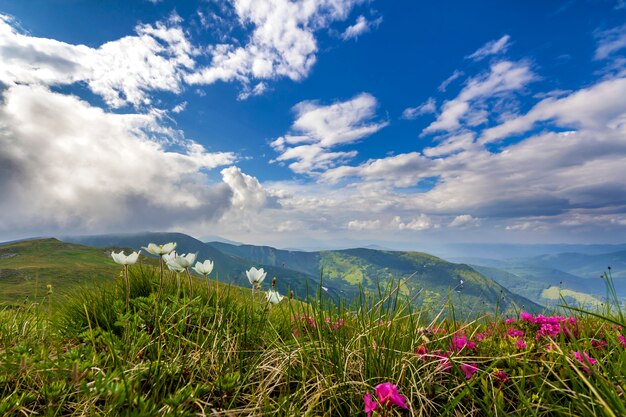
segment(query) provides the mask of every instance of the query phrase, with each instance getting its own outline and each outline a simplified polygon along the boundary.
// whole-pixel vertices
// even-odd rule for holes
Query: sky
[[[354,244],[417,245],[457,242],[526,243],[613,243],[626,242],[626,3],[622,0],[517,1],[245,0],[216,1],[121,0],[0,0],[0,241],[36,236],[178,230],[199,238],[220,236],[242,242],[287,247],[333,246]]]

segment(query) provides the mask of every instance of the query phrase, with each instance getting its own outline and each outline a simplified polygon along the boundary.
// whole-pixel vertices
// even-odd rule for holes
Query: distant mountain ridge
[[[210,259],[215,262],[215,268],[222,278],[238,285],[249,285],[245,276],[245,270],[252,266],[265,268],[269,276],[277,276],[280,290],[295,289],[300,296],[305,292],[313,293],[319,288],[320,278],[329,295],[336,299],[341,296],[349,301],[360,293],[362,287],[367,292],[378,293],[379,284],[384,286],[393,281],[401,284],[397,289],[402,296],[414,299],[416,305],[439,309],[446,305],[450,298],[466,312],[493,311],[497,304],[503,310],[511,308],[515,305],[534,311],[541,311],[541,306],[510,291],[466,265],[453,264],[428,254],[415,252],[388,251],[362,248],[311,252],[282,250],[267,246],[237,245],[221,242],[204,243],[197,239],[180,233],[151,233],[65,237],[67,241],[96,246],[122,246],[138,249],[149,242],[162,243],[176,240],[179,252],[197,252],[199,260]]]
[[[459,293],[452,291],[452,295],[465,299],[470,308],[478,309],[482,307],[481,303],[493,307],[499,302],[505,309],[515,304],[536,311],[542,309],[539,305],[508,290],[490,279],[486,278],[467,265],[454,264],[428,254],[417,252],[390,251],[361,248],[308,252],[276,249],[268,246],[242,245],[231,245],[220,242],[208,242],[214,247],[225,253],[269,265],[283,265],[287,268],[322,277],[324,284],[337,289],[346,296],[357,294],[359,287],[372,291],[377,291],[377,279],[384,284],[394,280],[403,281],[399,292],[408,297],[416,295],[418,305],[427,305],[434,308],[446,304],[450,289],[462,288]]]

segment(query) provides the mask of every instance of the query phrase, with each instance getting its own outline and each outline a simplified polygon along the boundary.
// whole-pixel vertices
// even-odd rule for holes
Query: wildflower
[[[525,312],[521,312],[520,315],[520,319],[523,321],[530,322],[534,322],[534,317],[532,314]]]
[[[517,339],[516,343],[517,345],[517,349],[519,350],[523,349],[527,347],[527,345],[524,341],[523,339]]]
[[[210,260],[206,260],[203,262],[197,262],[193,268],[197,273],[201,275],[208,276],[212,271],[214,267],[214,263]]]
[[[423,344],[422,344],[415,349],[415,352],[418,357],[418,358],[422,359],[422,357],[426,355],[428,352],[428,348]]]
[[[407,408],[406,401],[406,397],[398,393],[397,387],[389,382],[388,382],[377,385],[375,388],[376,395],[381,405],[390,408],[393,404],[401,408],[405,409]]]
[[[187,273],[189,284],[189,295],[190,299],[193,299],[193,288],[191,275],[188,268],[193,264],[196,259],[197,254],[190,253],[186,254],[178,255],[174,252],[169,253],[171,254],[163,255],[163,259],[164,259],[169,269],[179,273],[184,271],[188,272]]]
[[[153,243],[149,243],[147,247],[143,247],[146,251],[153,255],[160,256],[171,253],[177,246],[176,242],[172,242],[161,245],[158,245]]]
[[[585,352],[582,352],[577,351],[573,352],[574,357],[582,364],[584,365],[588,364],[591,365],[595,365],[597,362],[597,360],[591,357]],[[583,366],[583,369],[586,373],[590,374],[593,372],[587,366]]]
[[[253,293],[256,286],[260,285],[263,280],[265,279],[267,273],[265,272],[263,268],[258,269],[258,271],[255,267],[251,267],[250,269],[246,271],[246,274],[249,281],[252,286],[252,289]]]
[[[511,327],[507,329],[507,333],[505,334],[509,337],[514,338],[523,338],[525,333],[524,332],[524,331]]]
[[[363,398],[364,400],[365,406],[365,410],[364,410],[368,417],[370,417],[372,412],[376,409],[377,405],[376,402],[371,400],[371,396],[370,393],[366,393]]]
[[[460,367],[461,371],[465,374],[466,379],[471,379],[471,378],[476,371],[477,373],[478,368],[476,363],[471,363],[473,364],[461,364]]]
[[[116,263],[126,266],[135,264],[141,251],[137,252],[133,252],[127,256],[125,255],[124,251],[120,251],[119,253],[111,252],[111,256]]]
[[[124,273],[126,292],[126,296],[125,305],[127,312],[129,308],[130,288],[128,273],[128,266],[136,263],[139,255],[141,251],[137,252],[133,252],[127,256],[125,254],[122,250],[118,253],[112,252],[111,255],[114,261],[119,264],[123,265],[124,269]]]
[[[453,350],[459,351],[463,349],[463,348],[467,348],[468,350],[472,350],[476,349],[476,343],[472,341],[467,339],[466,336],[460,336],[458,337],[452,337],[451,341],[452,343],[450,347],[450,349],[455,349]]]
[[[206,260],[202,263],[198,261],[193,268],[195,272],[199,274],[204,276],[206,278],[207,288],[207,295],[210,291],[210,288],[208,276],[212,271],[214,267],[214,263],[210,260]]]
[[[434,360],[439,363],[438,364],[438,369],[441,371],[448,371],[452,368],[452,364],[448,356],[444,354],[441,354],[440,351],[436,351],[431,355],[435,358]]]
[[[509,381],[509,377],[508,376],[504,371],[500,370],[496,370],[492,375],[500,383],[505,383]]]
[[[160,278],[158,295],[159,297],[163,286],[163,273],[164,255],[167,255],[173,252],[177,245],[174,241],[163,245],[158,245],[153,243],[149,243],[147,247],[143,247],[147,252],[153,255],[159,256],[160,274]]]
[[[266,293],[265,297],[270,304],[274,305],[279,303],[284,297],[279,294],[278,291],[274,290],[270,290]]]
[[[603,347],[608,345],[608,343],[603,339],[600,340],[592,339],[591,342],[592,347],[599,349],[603,348]]]
[[[622,335],[619,335],[618,338],[623,347],[626,348],[626,337]]]

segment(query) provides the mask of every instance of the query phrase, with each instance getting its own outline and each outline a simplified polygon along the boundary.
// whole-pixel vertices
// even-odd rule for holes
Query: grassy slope
[[[110,282],[120,271],[120,267],[114,263],[110,257],[110,249],[97,248],[67,243],[54,239],[23,241],[0,246],[0,302],[15,304],[21,304],[27,296],[32,300],[39,300],[46,295],[48,283],[52,285],[55,292],[65,293],[84,283],[95,283]]]
[[[367,300],[347,310],[322,303],[308,305],[286,300],[270,310],[258,295],[254,300],[247,288],[221,286],[219,290],[198,285],[193,301],[180,292],[174,280],[167,279],[163,295],[157,298],[154,293],[158,279],[154,271],[132,269],[130,312],[125,311],[121,287],[75,293],[51,316],[37,309],[0,310],[0,416],[42,415],[73,416],[85,415],[182,416],[212,415],[227,416],[363,416],[363,394],[373,393],[376,384],[392,382],[406,398],[408,410],[377,408],[388,416],[601,416],[614,417],[625,415],[626,350],[619,339],[620,330],[609,320],[578,314],[575,335],[566,330],[552,338],[538,335],[542,326],[523,320],[506,321],[487,317],[468,323],[443,320],[428,323],[426,312],[381,306],[373,308]],[[597,363],[578,362],[574,352],[588,352]],[[477,343],[455,351],[453,337]],[[614,312],[606,316],[625,325],[624,317]],[[506,336],[512,328],[525,333],[514,338]],[[605,342],[604,347],[593,348],[593,340]],[[476,373],[466,375],[469,366]],[[519,339],[528,346],[518,347]]]

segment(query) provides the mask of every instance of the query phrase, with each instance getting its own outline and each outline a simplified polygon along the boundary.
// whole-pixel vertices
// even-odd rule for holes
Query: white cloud
[[[172,108],[172,112],[176,113],[180,113],[184,111],[186,108],[188,103],[186,102],[188,101],[183,101]]]
[[[375,230],[380,228],[381,224],[380,220],[352,220],[347,223],[347,228],[350,230],[360,231],[365,230]]]
[[[50,39],[31,36],[19,33],[14,22],[8,16],[0,15],[0,60],[4,63],[0,68],[0,81],[8,85],[26,84],[49,85],[62,85],[85,82],[93,92],[101,96],[111,107],[120,107],[126,104],[137,106],[150,104],[149,92],[157,90],[177,93],[181,91],[182,75],[194,67],[194,56],[197,52],[191,44],[176,19],[171,18],[167,23],[158,22],[154,25],[140,25],[135,28],[136,35],[105,43],[96,49],[83,45],[74,45]]]
[[[86,233],[90,231],[164,229],[200,221],[216,220],[232,206],[233,190],[225,183],[212,184],[202,171],[234,163],[235,155],[228,153],[209,153],[199,144],[180,137],[178,133],[162,126],[157,114],[122,114],[108,113],[75,97],[52,92],[41,86],[11,86],[4,90],[0,111],[1,138],[0,143],[0,191],[3,197],[0,201],[0,232],[17,231],[44,233],[55,231]]]
[[[401,117],[404,119],[411,120],[415,119],[420,116],[425,114],[436,113],[436,102],[434,98],[430,97],[425,102],[420,105],[416,107],[412,107],[404,109]]]
[[[474,114],[471,105],[482,105],[486,99],[506,96],[522,89],[537,78],[527,62],[501,61],[490,65],[490,71],[469,79],[462,90],[456,98],[445,102],[437,119],[426,128],[422,133],[430,133],[438,131],[454,131],[460,129],[464,120],[473,121],[466,116]],[[481,119],[480,124],[485,120]],[[474,126],[480,123],[473,123]]]
[[[439,228],[441,225],[434,223],[432,219],[428,216],[422,213],[417,217],[412,218],[407,220],[403,220],[400,216],[395,216],[392,221],[390,225],[393,229],[402,230],[422,231],[434,228]]]
[[[438,90],[438,91],[443,92],[445,92],[450,84],[457,79],[463,76],[464,74],[463,72],[459,70],[455,70],[452,75],[445,80],[439,85]]]
[[[449,227],[458,228],[462,228],[475,226],[479,225],[480,220],[468,214],[462,214],[464,215],[459,215],[455,217],[449,225]]]
[[[252,26],[252,33],[244,46],[229,43],[210,47],[212,61],[210,65],[187,76],[187,81],[192,84],[210,84],[220,81],[240,81],[245,87],[254,80],[265,80],[286,77],[293,80],[300,80],[307,76],[315,62],[318,48],[315,32],[328,27],[332,22],[345,20],[354,6],[364,0],[307,0],[296,2],[288,0],[233,0],[233,6],[241,24],[245,27]]]
[[[539,102],[526,114],[509,120],[497,126],[485,130],[480,138],[482,143],[493,142],[512,135],[526,132],[539,122],[552,120],[556,124],[560,126],[581,129],[623,128],[626,123],[626,78],[618,78],[603,81],[590,87],[581,89],[561,98],[548,98]]]
[[[361,35],[365,33],[370,32],[373,28],[377,28],[382,22],[382,17],[379,17],[374,20],[370,21],[366,19],[363,15],[360,15],[354,24],[346,28],[346,30],[342,33],[341,37],[345,40],[356,39]]]
[[[508,49],[510,45],[509,41],[511,36],[505,35],[500,38],[500,39],[487,42],[487,43],[470,55],[466,57],[475,61],[479,61],[489,56],[505,53]]]
[[[603,31],[599,31],[595,34],[598,41],[598,45],[595,53],[594,58],[598,60],[605,59],[609,57],[619,50],[626,48],[626,25],[622,25],[622,26]]]
[[[251,210],[257,211],[263,208],[270,207],[277,207],[276,200],[260,183],[256,178],[241,172],[240,167],[232,166],[222,170],[223,181],[230,187],[233,192],[232,204],[233,208],[250,211]]]
[[[377,100],[368,93],[362,93],[349,100],[328,105],[322,105],[316,101],[306,101],[298,103],[293,109],[296,114],[296,118],[291,129],[291,133],[274,140],[271,145],[276,151],[281,153],[275,161],[282,161],[297,160],[288,166],[295,172],[300,173],[311,173],[325,170],[335,165],[339,162],[348,160],[356,155],[356,151],[330,151],[335,147],[352,143],[375,133],[386,126],[388,122],[377,122],[373,121],[376,114]]]

